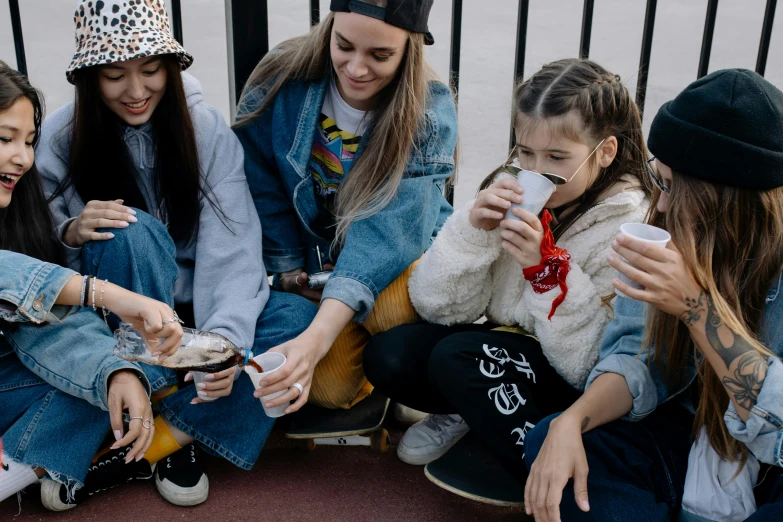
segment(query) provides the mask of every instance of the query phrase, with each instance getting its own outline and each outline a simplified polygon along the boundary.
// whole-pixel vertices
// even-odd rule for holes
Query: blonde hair
[[[711,297],[716,313],[723,323],[765,360],[774,354],[758,341],[770,284],[780,274],[783,263],[783,187],[763,192],[716,185],[684,175],[674,175],[667,213],[660,213],[655,206],[661,193],[657,192],[648,215],[648,223],[667,229],[697,282]],[[643,350],[651,350],[653,346],[667,346],[666,350],[655,350],[651,361],[665,377],[669,386],[682,385],[689,359],[694,355],[695,346],[686,326],[679,318],[650,307]],[[748,448],[729,435],[723,419],[730,399],[717,374],[703,358],[697,369],[701,384],[701,397],[696,411],[694,435],[704,426],[711,445],[723,459],[738,460],[744,465],[748,455]]]
[[[380,93],[379,105],[374,111],[370,129],[371,135],[360,155],[353,164],[350,172],[339,188],[335,208],[336,219],[335,242],[338,246],[344,244],[349,226],[355,221],[370,217],[388,205],[396,194],[403,177],[411,154],[420,154],[415,141],[416,133],[422,128],[429,82],[437,80],[437,76],[424,59],[424,35],[417,33],[409,33],[405,54],[399,67],[396,79]],[[322,22],[314,27],[309,34],[288,40],[264,57],[250,76],[239,104],[239,116],[234,127],[247,125],[262,114],[270,105],[284,84],[290,80],[319,81],[332,72],[330,53],[331,36],[334,14],[330,13]],[[250,110],[252,102],[260,98],[264,100],[257,108]],[[369,0],[374,4],[385,7],[385,0]]]

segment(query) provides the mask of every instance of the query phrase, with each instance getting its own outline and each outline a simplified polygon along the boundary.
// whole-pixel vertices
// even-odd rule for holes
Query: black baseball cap
[[[430,45],[434,44],[434,39],[428,28],[428,18],[434,0],[387,0],[387,7],[380,7],[361,0],[331,0],[330,10],[336,12],[351,12],[375,18],[391,25],[405,29],[411,32],[424,34],[425,44]]]

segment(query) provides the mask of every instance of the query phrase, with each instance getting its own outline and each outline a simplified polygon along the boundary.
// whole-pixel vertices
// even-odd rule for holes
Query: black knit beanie
[[[755,72],[743,69],[728,69],[714,72],[692,83],[673,100],[663,104],[653,121],[649,134],[648,145],[651,153],[676,172],[694,177],[716,184],[759,190],[767,190],[783,186],[783,93]]]

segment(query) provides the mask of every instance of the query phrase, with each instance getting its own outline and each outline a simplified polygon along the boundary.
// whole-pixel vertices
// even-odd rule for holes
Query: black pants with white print
[[[472,431],[513,476],[524,482],[527,475],[523,460],[525,452],[524,440],[527,432],[546,416],[564,410],[578,398],[580,393],[559,376],[543,355],[540,344],[533,338],[513,332],[491,330],[493,325],[461,325],[449,327],[424,323],[418,323],[398,327],[374,337],[364,351],[364,369],[369,380],[381,393],[407,406],[430,413],[457,413],[465,419]]]

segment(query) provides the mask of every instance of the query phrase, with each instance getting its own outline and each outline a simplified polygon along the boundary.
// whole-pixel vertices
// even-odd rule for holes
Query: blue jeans
[[[251,469],[257,459],[274,423],[274,419],[267,417],[259,400],[253,396],[254,388],[249,378],[243,374],[235,381],[231,395],[209,403],[189,404],[198,394],[194,386],[187,386],[160,402],[159,413],[173,426],[194,438],[206,452],[222,457],[243,469]],[[90,242],[85,245],[82,254],[82,268],[84,272],[173,306],[173,290],[178,271],[175,258],[175,245],[164,225],[153,217],[141,211],[137,211],[138,222],[124,229],[111,229],[115,236],[112,240]],[[301,296],[272,291],[265,309],[258,319],[253,351],[256,355],[296,337],[310,325],[317,311],[315,304],[310,308],[300,306]],[[141,365],[150,381],[164,381],[173,385],[176,381],[176,372],[164,368]]]
[[[71,487],[81,487],[93,458],[110,427],[109,415],[99,408],[59,390],[46,383],[25,367],[4,341],[0,338],[0,383],[0,431],[3,441],[3,450],[12,460],[28,466],[46,469],[52,478]]]
[[[562,520],[572,521],[623,522],[631,520],[638,522],[653,522],[676,521],[681,514],[681,506],[687,462],[692,442],[691,435],[693,416],[675,404],[664,404],[641,422],[615,421],[584,434],[583,439],[589,467],[588,481],[589,513],[584,513],[578,508],[574,499],[572,479],[564,489],[560,507]],[[759,509],[746,522],[765,522],[780,521],[783,510],[783,479],[778,468],[772,468],[766,487],[755,490]],[[535,460],[547,435],[550,423],[558,415],[552,415],[539,423],[527,435],[525,442],[527,449],[525,460],[528,470]]]

